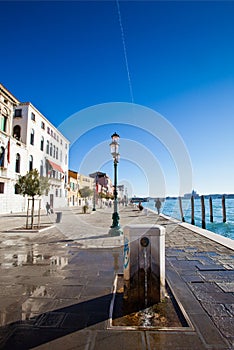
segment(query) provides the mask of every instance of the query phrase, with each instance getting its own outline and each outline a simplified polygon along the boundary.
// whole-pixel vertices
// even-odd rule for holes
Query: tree
[[[84,198],[90,197],[93,193],[93,189],[92,191],[88,186],[85,186],[85,187],[79,190],[81,197]]]
[[[40,177],[39,173],[37,169],[33,169],[23,176],[19,176],[19,178],[16,184],[16,189],[17,193],[21,194],[24,196],[28,196],[32,198],[32,202],[31,221],[31,229],[33,228],[34,214],[34,206],[35,198],[36,196],[40,196],[46,192],[49,188],[50,184],[48,178],[44,177]],[[27,215],[27,223],[28,221],[28,213]]]

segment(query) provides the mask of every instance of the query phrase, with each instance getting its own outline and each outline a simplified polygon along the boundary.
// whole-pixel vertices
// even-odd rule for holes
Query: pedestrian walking
[[[51,210],[50,205],[47,201],[46,206],[47,215],[51,213]]]
[[[155,202],[155,206],[157,210],[159,216],[161,207],[161,202],[159,198],[157,198],[157,200]]]

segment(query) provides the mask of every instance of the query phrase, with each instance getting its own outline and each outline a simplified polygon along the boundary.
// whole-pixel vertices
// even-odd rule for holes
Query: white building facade
[[[21,103],[0,84],[1,92],[0,98],[1,104],[1,120],[0,141],[1,153],[4,151],[0,164],[0,213],[20,212],[26,210],[26,198],[16,193],[15,188],[16,182],[20,175],[24,175],[29,171],[33,169],[37,169],[41,176],[49,177],[50,189],[42,198],[42,207],[45,207],[46,202],[49,202],[52,208],[58,208],[67,205],[68,155],[69,157],[69,142],[40,112],[29,102],[25,103]],[[8,110],[7,121],[3,118],[7,104]]]

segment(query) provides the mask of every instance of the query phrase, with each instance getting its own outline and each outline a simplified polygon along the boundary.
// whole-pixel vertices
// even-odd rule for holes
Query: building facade
[[[71,206],[81,206],[85,205],[88,200],[88,202],[90,206],[93,199],[93,194],[87,198],[83,198],[81,195],[80,190],[84,188],[84,187],[88,187],[93,193],[94,187],[94,179],[88,176],[84,175],[81,174],[75,171],[69,170],[68,173],[69,173],[68,180],[68,205]]]
[[[15,185],[20,175],[24,175],[29,171],[33,169],[37,169],[41,176],[49,177],[50,189],[41,199],[43,208],[48,201],[53,209],[67,205],[68,158],[69,154],[69,142],[30,102],[24,103],[19,102],[7,89],[0,84],[1,92],[0,98],[1,104],[1,120],[0,143],[1,150],[0,175],[0,213],[18,212],[26,210],[26,198],[16,193],[15,189]]]

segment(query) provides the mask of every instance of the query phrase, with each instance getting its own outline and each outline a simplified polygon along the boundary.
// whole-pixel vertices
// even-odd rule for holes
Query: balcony
[[[49,180],[50,185],[54,185],[61,186],[62,180],[60,179],[55,178],[51,177],[48,178]]]

